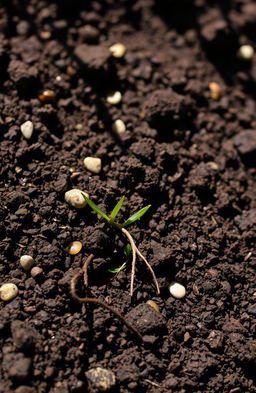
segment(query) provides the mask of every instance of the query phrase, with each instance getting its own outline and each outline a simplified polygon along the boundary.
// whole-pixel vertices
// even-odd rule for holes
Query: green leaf
[[[131,224],[132,223],[133,223],[141,218],[147,211],[151,206],[152,205],[147,205],[147,206],[141,209],[135,213],[124,222],[121,226],[124,227]]]
[[[115,273],[113,274],[118,273],[123,270],[124,270],[126,266],[126,262],[124,262],[120,267],[112,269],[108,269],[108,271],[111,273]]]
[[[125,198],[124,195],[115,206],[110,215],[110,220],[114,222],[115,219],[124,202]]]
[[[82,192],[83,197],[88,204],[95,212],[101,216],[108,222],[110,221],[110,218],[95,204],[83,193]]]
[[[132,248],[131,248],[130,244],[127,244],[124,249],[124,254],[127,260],[129,258],[132,252]]]

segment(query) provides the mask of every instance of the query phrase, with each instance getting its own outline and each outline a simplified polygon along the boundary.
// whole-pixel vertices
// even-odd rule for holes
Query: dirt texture
[[[176,393],[256,393],[256,289],[255,285],[256,245],[256,55],[248,62],[236,56],[242,44],[256,45],[256,3],[252,0],[122,0],[69,1],[31,0],[1,0],[0,5],[0,141],[1,145],[0,192],[0,285],[10,282],[17,285],[20,294],[9,302],[0,301],[0,393],[96,393],[101,392]],[[119,216],[124,219],[147,204],[153,205],[142,219],[129,227],[136,243],[154,269],[162,291],[157,297],[150,273],[142,261],[137,262],[134,298],[129,295],[131,272],[130,261],[124,271],[114,274],[107,271],[123,264],[126,240],[88,207],[77,209],[65,202],[64,193],[73,188],[83,190],[108,213],[122,195],[127,197]],[[76,288],[79,296],[93,296],[116,309],[143,335],[143,343],[111,312],[101,307],[79,303],[70,295],[70,282],[91,252],[96,256],[89,267],[89,289],[79,279]],[[102,158],[102,171],[94,175],[84,168],[83,161],[86,156]],[[22,255],[31,255],[41,272],[32,275],[21,267],[19,260]],[[168,286],[174,280],[186,287],[186,296],[180,300],[171,296]],[[113,58],[108,48],[118,42],[125,44],[127,50],[123,58]],[[29,119],[35,125],[32,137],[26,140],[19,127]],[[76,256],[68,255],[70,241],[81,241],[84,247]],[[123,99],[116,105],[109,104],[106,97],[114,91],[120,91]],[[118,118],[126,124],[126,131],[119,134],[113,131],[113,124]],[[208,85],[212,82],[218,83],[222,94],[215,100]],[[160,313],[147,303],[151,299],[158,305]]]

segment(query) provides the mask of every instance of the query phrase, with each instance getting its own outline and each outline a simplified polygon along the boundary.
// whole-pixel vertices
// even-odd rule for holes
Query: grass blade
[[[110,220],[114,222],[115,219],[124,202],[125,198],[124,195],[118,202],[112,211],[109,217],[110,217]]]
[[[133,223],[141,218],[147,211],[151,206],[152,205],[147,205],[147,206],[141,209],[135,213],[124,222],[121,226],[124,227],[130,225],[132,223]]]
[[[92,209],[93,210],[98,214],[101,216],[108,222],[110,221],[110,218],[93,202],[87,197],[86,196],[84,193],[82,193],[83,197],[88,204]]]
[[[126,262],[124,262],[120,267],[112,269],[108,269],[108,272],[113,273],[115,274],[120,272],[120,271],[124,270],[126,266]]]
[[[127,260],[128,258],[129,260],[130,255],[131,257],[132,251],[130,244],[127,244],[124,249],[124,254]]]

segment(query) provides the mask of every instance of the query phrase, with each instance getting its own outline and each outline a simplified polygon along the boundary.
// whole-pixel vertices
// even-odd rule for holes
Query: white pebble
[[[18,289],[16,285],[12,283],[4,283],[0,288],[0,296],[1,300],[6,301],[8,301],[14,298],[18,295]]]
[[[117,44],[112,45],[109,49],[113,57],[117,58],[121,58],[125,55],[126,51],[126,48],[124,44],[120,43],[115,43]]]
[[[84,160],[84,164],[85,168],[91,172],[96,174],[100,173],[102,166],[101,160],[100,158],[92,157],[86,157]]]
[[[30,270],[34,263],[34,258],[29,255],[22,255],[20,259],[20,263],[24,270],[28,271],[29,270]]]
[[[186,294],[186,290],[184,286],[180,284],[175,282],[176,283],[171,283],[169,287],[169,290],[172,296],[178,299],[179,299],[183,298]]]
[[[72,206],[79,209],[85,207],[86,203],[87,203],[83,197],[82,192],[81,190],[77,189],[71,189],[65,193],[65,201]],[[89,196],[86,192],[83,192],[88,198]]]
[[[38,277],[39,276],[43,273],[43,269],[37,266],[36,266],[32,268],[30,274],[31,272],[31,276],[34,278]]]
[[[121,134],[125,132],[126,131],[126,127],[124,122],[120,119],[117,119],[113,124],[113,131],[117,133],[117,134]]]
[[[27,121],[23,123],[20,127],[21,132],[26,139],[30,139],[33,133],[34,127],[32,122],[31,121]]]
[[[116,105],[120,103],[122,99],[122,96],[120,92],[118,91],[117,91],[107,96],[107,102],[112,105]]]
[[[251,61],[254,55],[254,48],[250,45],[242,45],[239,49],[238,54],[241,59],[249,61],[250,59]]]

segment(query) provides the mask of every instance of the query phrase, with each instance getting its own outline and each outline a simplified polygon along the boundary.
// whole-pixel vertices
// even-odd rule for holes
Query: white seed
[[[31,121],[27,121],[23,123],[20,127],[21,132],[26,139],[30,139],[33,133],[34,127],[32,122]]]
[[[77,189],[71,189],[65,193],[65,201],[72,206],[76,208],[81,208],[85,207],[86,203],[87,203],[83,197],[82,192],[81,190]],[[89,196],[86,192],[83,192],[88,198]]]
[[[91,172],[96,174],[100,173],[102,166],[101,160],[100,158],[92,157],[86,157],[84,160],[84,164],[85,168]]]
[[[179,299],[183,298],[186,294],[186,290],[184,286],[176,282],[170,283],[169,290],[172,296],[178,299]]]
[[[29,255],[22,255],[20,259],[20,263],[24,270],[28,271],[29,270],[30,270],[34,263],[34,258]]]
[[[118,119],[113,123],[113,127],[112,127],[114,132],[118,134],[121,134],[125,132],[126,131],[126,127],[124,122],[120,119]]]
[[[43,269],[37,266],[36,266],[32,268],[30,274],[31,272],[31,276],[34,278],[38,277],[39,276],[43,273]]]
[[[124,44],[120,43],[115,43],[117,44],[112,45],[109,49],[113,57],[117,58],[121,58],[125,55],[126,51],[126,48]]]
[[[159,306],[152,300],[148,300],[146,303],[151,307],[154,309],[156,310],[154,311],[160,312]]]
[[[107,102],[112,105],[116,105],[120,103],[122,99],[122,96],[120,92],[118,91],[117,91],[107,96]]]
[[[16,285],[12,283],[4,283],[0,288],[0,296],[1,300],[6,301],[8,301],[14,298],[18,295],[18,289]]]
[[[218,164],[213,161],[208,161],[206,164],[213,170],[217,171],[218,169],[219,171],[219,167]]]
[[[243,45],[239,48],[238,55],[241,59],[249,61],[250,59],[251,61],[254,55],[254,48],[250,45]]]

